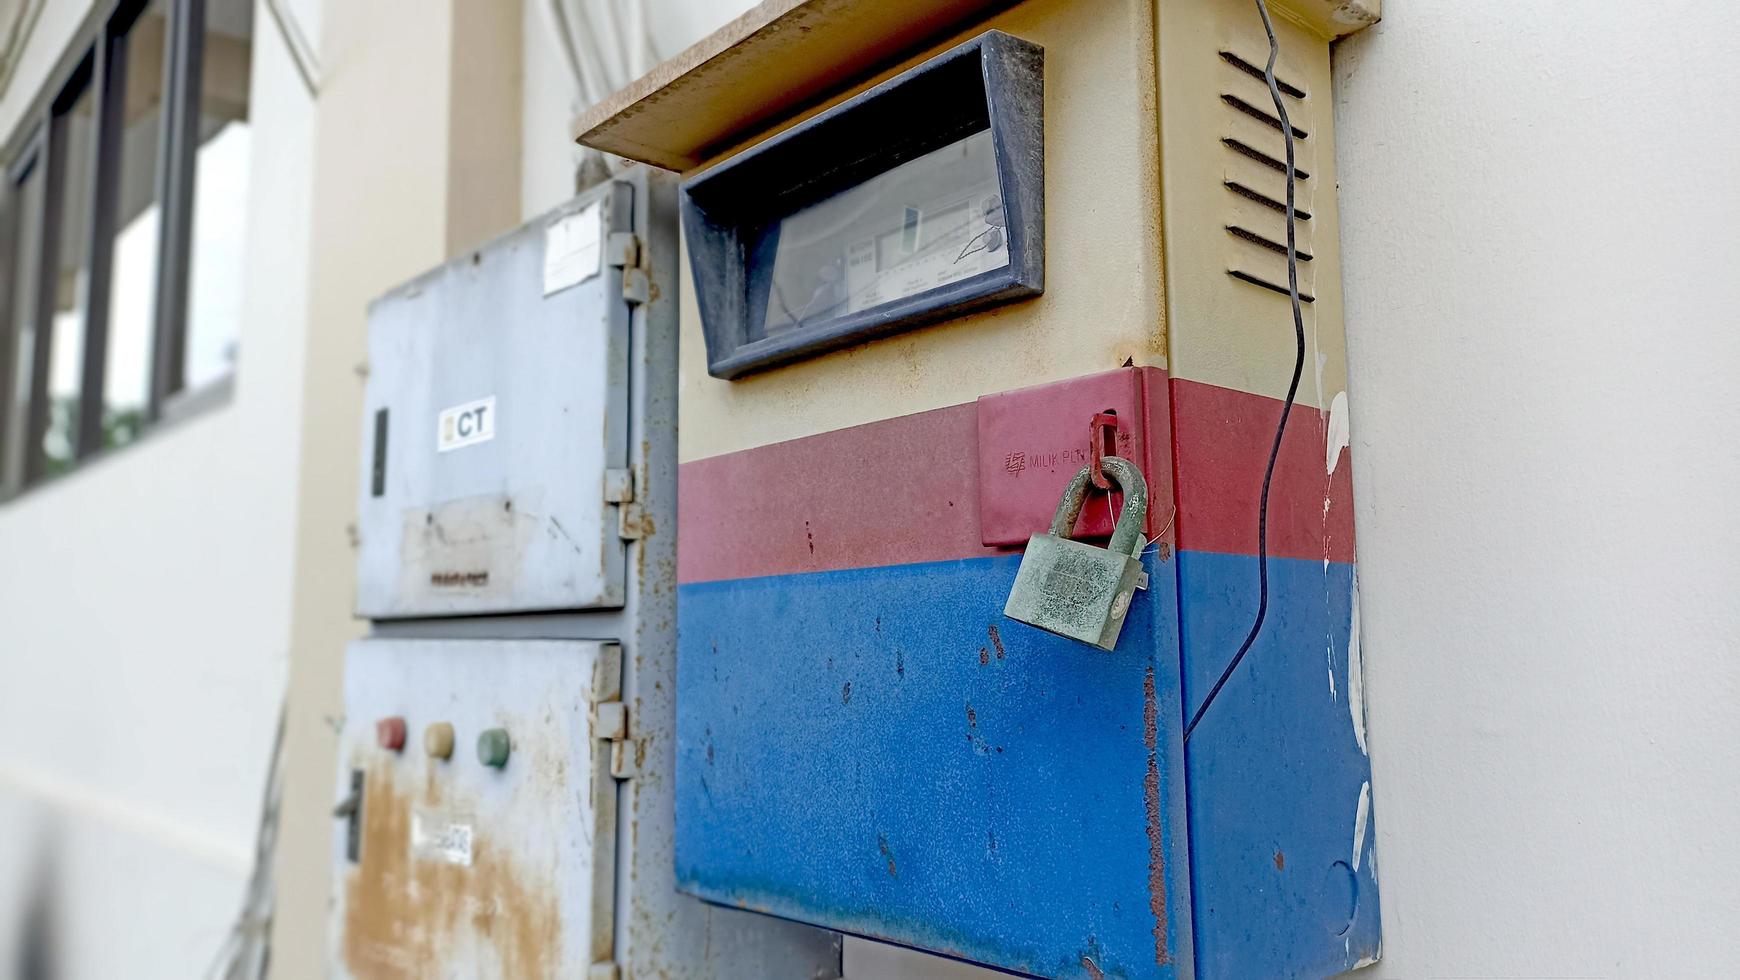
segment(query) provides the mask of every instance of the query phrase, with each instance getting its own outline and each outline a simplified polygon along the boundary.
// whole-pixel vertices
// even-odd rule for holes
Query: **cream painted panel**
[[[727,383],[707,375],[705,349],[686,258],[682,284],[683,335],[680,457],[686,461],[973,400],[982,394],[1135,364],[1165,366],[1165,346],[1159,240],[1159,209],[1152,8],[1146,0],[1033,0],[968,30],[863,86],[871,84],[991,27],[1033,41],[1046,49],[1046,293],[1040,297]]]
[[[1230,277],[1229,268],[1246,272],[1285,288],[1287,267],[1282,254],[1230,235],[1226,227],[1236,224],[1279,244],[1285,241],[1283,214],[1226,188],[1230,181],[1279,202],[1285,197],[1283,173],[1230,149],[1222,140],[1234,139],[1279,161],[1285,148],[1278,129],[1227,103],[1228,94],[1261,111],[1274,112],[1266,85],[1221,56],[1226,51],[1259,68],[1267,61],[1268,45],[1255,5],[1247,0],[1197,0],[1160,3],[1159,28],[1161,115],[1167,268],[1172,376],[1277,397],[1285,394],[1295,354],[1288,297]],[[1276,76],[1306,91],[1306,98],[1285,97],[1292,124],[1309,135],[1295,142],[1296,167],[1310,176],[1298,184],[1296,207],[1313,217],[1297,222],[1298,248],[1314,257],[1299,267],[1301,291],[1317,299],[1303,308],[1308,351],[1297,401],[1326,409],[1346,384],[1328,41],[1289,19],[1280,4],[1272,4],[1281,51]]]

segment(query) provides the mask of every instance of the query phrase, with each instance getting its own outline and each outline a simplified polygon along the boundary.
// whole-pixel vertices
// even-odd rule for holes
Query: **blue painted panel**
[[[1106,654],[1005,619],[1000,614],[1020,558],[1013,556],[684,585],[679,589],[679,697],[676,865],[681,886],[707,898],[1049,977],[1189,977],[1191,960],[1172,565],[1149,563],[1157,587],[1139,596],[1116,651]]]
[[[1357,670],[1349,672],[1349,632],[1356,614],[1354,565],[1305,560],[1270,559],[1270,612],[1259,639],[1192,735],[1187,750],[1197,972],[1203,980],[1332,976],[1377,953],[1380,935],[1373,824],[1368,804],[1362,835],[1357,825],[1363,787],[1369,786],[1370,764],[1356,737],[1350,697],[1360,698]],[[1244,638],[1257,605],[1257,559],[1247,556],[1183,552],[1178,562],[1186,702],[1194,710]]]

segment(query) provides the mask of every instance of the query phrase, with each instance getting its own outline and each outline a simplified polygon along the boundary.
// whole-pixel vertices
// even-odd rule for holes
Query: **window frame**
[[[0,188],[0,267],[6,274],[0,277],[0,502],[9,499],[23,486],[24,460],[9,438],[16,433],[28,442],[26,431],[14,429],[14,412],[19,408],[16,384],[20,378],[21,367],[18,361],[20,332],[13,320],[18,292],[31,292],[28,284],[16,282],[12,273],[17,269],[19,258],[19,236],[26,200],[21,188],[34,172],[40,177],[45,138],[41,126],[32,126],[23,144],[3,168],[4,186]],[[25,416],[29,413],[28,403],[23,406]]]
[[[153,0],[106,0],[98,3],[43,84],[32,108],[21,119],[3,163],[7,183],[0,190],[0,265],[10,275],[21,249],[35,248],[41,256],[34,281],[0,291],[0,416],[0,502],[52,479],[43,440],[50,422],[49,381],[60,257],[61,220],[66,201],[69,151],[65,119],[87,86],[93,97],[93,137],[87,149],[90,209],[83,226],[86,287],[76,430],[69,472],[114,447],[103,446],[103,422],[114,249],[120,188],[131,33]],[[184,386],[194,202],[196,192],[207,0],[162,0],[165,26],[154,194],[160,211],[148,354],[144,436],[162,424],[223,403],[233,389],[235,369],[193,391]],[[43,184],[35,241],[20,241],[20,183],[36,167]],[[29,374],[22,379],[16,365],[23,325],[14,322],[14,292],[20,287],[35,293],[30,308],[33,341]],[[18,401],[12,386],[20,379],[29,383],[22,428],[12,426],[8,416]],[[15,430],[23,441],[22,453],[6,443],[6,436]]]

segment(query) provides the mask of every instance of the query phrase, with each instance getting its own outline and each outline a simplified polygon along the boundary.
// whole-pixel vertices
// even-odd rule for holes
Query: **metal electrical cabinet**
[[[1381,950],[1373,791],[1364,725],[1333,146],[1330,41],[1377,19],[1377,0],[787,0],[763,4],[579,121],[581,142],[680,172],[687,261],[681,356],[676,867],[680,887],[701,897],[1031,976],[1255,979],[1329,976],[1373,962]],[[1121,556],[1095,554],[1128,502]],[[1108,491],[1088,490],[1076,515],[1065,490],[1111,473]]]
[[[391,292],[372,305],[358,509],[358,613],[373,620],[370,633],[347,650],[335,798],[329,974],[336,977],[662,978],[838,976],[841,952],[834,933],[710,906],[677,892],[673,878],[675,458],[677,244],[674,181],[635,167],[550,213]]]
[[[622,719],[620,646],[595,641],[370,639],[357,642],[347,654],[340,777],[342,819],[333,843],[335,865],[347,871],[334,897],[334,916],[345,924],[334,959],[352,976],[556,976],[564,965],[612,960],[618,793],[610,762],[612,727]],[[481,758],[476,743],[494,731],[507,735],[507,751]]]
[[[357,613],[371,619],[617,607],[623,604],[625,540],[619,533],[619,510],[633,500],[628,465],[630,304],[622,294],[624,270],[637,274],[633,237],[634,187],[617,182],[602,195],[553,214],[540,223],[413,281],[378,301],[371,310],[363,485],[360,495]]]

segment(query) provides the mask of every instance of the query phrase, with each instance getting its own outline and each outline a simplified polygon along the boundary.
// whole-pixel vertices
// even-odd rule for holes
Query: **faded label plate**
[[[415,858],[468,867],[473,864],[473,823],[445,814],[415,810],[412,815],[410,835],[411,853]]]
[[[559,219],[547,228],[545,235],[544,272],[544,292],[546,296],[579,283],[599,273],[601,269],[603,226],[602,203],[595,202],[576,214]]]

